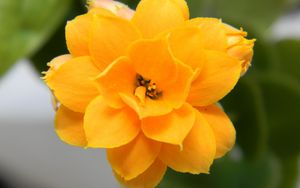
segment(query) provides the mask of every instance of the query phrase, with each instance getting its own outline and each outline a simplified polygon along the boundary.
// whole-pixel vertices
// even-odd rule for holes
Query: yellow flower
[[[213,160],[223,156],[233,147],[235,140],[235,130],[229,118],[216,104],[221,99],[233,89],[251,58],[249,53],[254,45],[244,51],[233,47],[246,45],[245,32],[229,28],[218,19],[210,18],[196,18],[190,20],[188,8],[184,0],[141,0],[132,18],[118,14],[115,10],[102,5],[96,6],[91,6],[88,13],[77,17],[66,25],[66,42],[71,55],[66,55],[56,58],[49,64],[50,68],[45,77],[45,81],[61,104],[56,115],[56,132],[62,140],[72,145],[90,148],[107,148],[107,156],[116,177],[121,183],[129,187],[143,187],[148,188],[155,187],[161,180],[168,167],[180,172],[188,172],[193,174],[208,173]]]

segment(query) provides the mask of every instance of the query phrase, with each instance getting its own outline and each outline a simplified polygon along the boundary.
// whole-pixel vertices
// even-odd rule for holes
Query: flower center
[[[162,95],[162,91],[158,90],[156,84],[156,83],[149,79],[147,79],[142,76],[138,74],[136,79],[136,83],[137,89],[139,88],[143,88],[145,96],[150,98],[151,99],[156,100],[154,99],[159,99]]]

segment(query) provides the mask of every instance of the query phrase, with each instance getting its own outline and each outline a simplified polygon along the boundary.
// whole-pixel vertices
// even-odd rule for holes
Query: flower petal
[[[42,78],[44,79],[47,79],[47,77],[51,77],[51,74],[55,72],[55,71],[59,69],[60,66],[72,59],[72,56],[69,54],[64,54],[66,55],[61,55],[51,60],[47,65],[48,67],[49,65],[49,70],[46,72],[42,72],[46,75]]]
[[[78,16],[76,18],[71,21],[68,22],[65,29],[66,33],[66,38],[67,46],[69,51],[74,57],[78,56],[82,56],[89,55],[88,43],[89,35],[89,29],[91,22],[91,15],[89,14],[86,14]]]
[[[161,147],[160,143],[153,141],[147,138],[141,133],[133,141],[126,145],[121,147],[112,149],[108,149],[107,152],[108,159],[113,169],[116,173],[127,181],[137,177],[144,172],[153,164],[159,153]]]
[[[199,111],[208,122],[212,129],[214,133],[216,141],[216,158],[219,158],[223,156],[229,151],[231,150],[234,145],[235,141],[236,135],[235,129],[232,123],[224,111],[217,106],[215,105],[205,107],[197,108]]]
[[[164,38],[159,38],[161,39],[140,40],[132,44],[129,49],[128,55],[132,62],[135,70],[139,74],[145,78],[153,80],[157,85],[158,87],[162,87],[167,84],[174,82],[177,75],[177,65],[174,58],[170,52],[167,40]]]
[[[166,115],[162,116],[153,117],[149,117],[142,120],[142,129],[144,133],[147,137],[160,142],[168,143],[182,146],[183,141],[188,134],[192,128],[195,122],[196,117],[195,110],[189,104],[184,104],[180,109],[174,110],[170,113]]]
[[[77,113],[70,110],[62,105],[61,105],[56,113],[55,128],[57,134],[61,140],[71,145],[84,147],[85,145],[86,147],[86,139],[85,134],[83,128],[83,114],[81,113]]]
[[[106,68],[110,64],[120,56],[124,54],[129,44],[136,40],[140,38],[140,34],[130,22],[124,19],[114,16],[108,16],[94,15],[93,20],[91,35],[89,46],[90,51],[92,58],[99,69],[102,70]]]
[[[87,13],[83,15],[78,16],[74,19],[68,22],[66,28],[65,27],[66,34],[66,38],[67,46],[69,51],[74,57],[79,56],[84,56],[89,55],[89,49],[88,45],[90,34],[90,30],[92,22],[92,19],[94,14],[101,15],[113,15],[111,12],[105,9],[101,8],[94,8]]]
[[[178,26],[184,23],[185,20],[188,19],[188,8],[184,0],[142,0],[138,5],[135,13],[132,19],[133,23],[137,26],[146,38],[152,37],[164,31]]]
[[[88,143],[87,147],[100,148],[113,148],[121,146],[127,144],[133,140],[137,136],[140,131],[140,122],[135,112],[131,108],[127,107],[120,109],[114,109],[105,104],[106,101],[100,96],[92,101],[87,108],[85,113],[84,120],[84,127]]]
[[[99,74],[99,70],[95,67],[88,56],[83,56],[72,59],[60,66],[61,67],[50,75],[46,77],[46,82],[49,87],[54,91],[54,94],[61,103],[73,111],[78,112],[84,112],[86,107],[91,100],[99,94],[94,84],[90,78],[95,76]]]
[[[173,169],[180,172],[188,172],[194,174],[204,173],[208,173],[215,156],[216,148],[215,140],[213,132],[211,128],[207,122],[199,112],[197,112],[197,117],[196,122],[193,127],[189,134],[186,138],[183,143],[183,150],[180,150],[180,147],[178,146],[167,144],[163,144],[159,157],[164,163]]]
[[[206,61],[198,77],[193,81],[190,93],[188,98],[188,102],[194,106],[205,106],[216,103],[217,101],[221,99],[233,89],[237,82],[240,76],[241,69],[240,62],[236,59],[231,57],[224,52],[212,51],[205,51],[206,55]]]
[[[124,102],[121,99],[119,95],[120,92],[133,94],[136,87],[136,78],[137,74],[128,58],[124,57],[121,57],[114,62],[103,71],[95,80],[100,91],[100,92],[105,99],[106,102],[111,106],[115,108],[120,108],[124,106]]]
[[[156,187],[163,178],[164,175],[167,169],[167,165],[163,164],[158,158],[147,170],[137,177],[131,180],[127,181],[122,178],[116,173],[114,172],[115,177],[116,177],[121,184],[127,187],[134,188],[152,188]]]
[[[221,20],[213,18],[195,18],[186,22],[186,26],[195,27],[199,28],[198,29],[199,34],[201,37],[202,42],[201,47],[203,47],[208,50],[224,51],[225,53],[227,46],[227,38],[225,29]]]
[[[183,28],[177,29],[171,32],[169,39],[171,49],[175,57],[191,67],[195,70],[197,69],[200,70],[205,62],[205,54],[201,48],[202,46],[204,49],[204,44],[203,44],[205,39],[204,37],[197,27],[192,27],[190,28]]]

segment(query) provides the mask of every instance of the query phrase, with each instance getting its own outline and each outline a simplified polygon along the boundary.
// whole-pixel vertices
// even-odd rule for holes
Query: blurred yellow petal
[[[182,25],[187,18],[188,20],[188,9],[184,0],[143,0],[138,4],[136,12],[132,18],[132,22],[139,28],[142,33],[144,37],[149,38],[153,37],[158,34],[162,32],[178,26]]]
[[[100,96],[92,101],[87,108],[85,113],[84,120],[84,127],[88,143],[87,147],[100,148],[115,148],[127,144],[135,138],[138,134],[140,130],[140,122],[135,112],[131,108],[127,107],[120,109],[114,109],[106,105],[106,101]]]
[[[115,16],[108,16],[94,15],[92,25],[91,32],[91,36],[89,46],[91,56],[94,62],[99,69],[103,70],[110,64],[120,56],[124,54],[128,46],[134,41],[140,38],[140,34],[135,28],[133,24],[126,20]]]
[[[120,108],[124,106],[124,102],[120,99],[119,93],[129,93],[133,95],[134,91],[136,87],[136,80],[137,74],[128,58],[124,57],[121,57],[114,62],[97,77],[95,81],[96,81],[98,87],[106,102],[111,106],[115,108]]]
[[[43,79],[47,79],[47,77],[51,77],[51,74],[55,72],[55,71],[59,69],[60,66],[72,59],[72,56],[69,54],[64,54],[66,55],[61,55],[51,60],[47,65],[49,66],[49,70],[47,72],[43,72],[45,75]]]
[[[192,129],[186,138],[183,143],[183,149],[181,150],[179,146],[168,144],[163,144],[159,157],[164,163],[174,170],[185,173],[188,172],[194,174],[204,173],[208,173],[211,165],[214,159],[216,150],[216,145],[214,135],[212,130],[210,126],[201,114],[198,111],[196,121]]]
[[[229,151],[231,150],[234,145],[235,141],[236,135],[235,129],[232,123],[228,117],[222,109],[215,105],[205,107],[197,108],[199,111],[208,122],[212,129],[214,133],[216,141],[216,158],[219,158],[223,156]]]
[[[199,35],[201,35],[202,44],[201,47],[203,47],[208,50],[226,51],[227,47],[227,38],[225,30],[221,21],[221,20],[213,18],[195,18],[186,22],[186,26],[189,27],[197,27],[198,29]]]
[[[99,74],[100,71],[94,66],[89,57],[83,56],[84,57],[79,57],[72,59],[60,66],[61,67],[50,75],[46,77],[46,82],[58,100],[65,106],[76,112],[84,112],[86,107],[91,100],[96,97],[99,93],[93,82],[91,78]]]
[[[89,55],[88,43],[89,37],[89,30],[91,22],[91,15],[89,14],[86,14],[78,16],[76,18],[68,22],[66,28],[65,27],[66,34],[66,38],[67,46],[69,51],[74,57],[79,56],[84,56]]]
[[[86,139],[85,134],[83,128],[83,114],[81,113],[74,112],[70,110],[62,105],[61,105],[56,113],[55,128],[57,134],[61,140],[71,145],[83,147],[86,146]]]
[[[205,106],[210,105],[215,103],[229,93],[233,89],[240,77],[240,73],[241,69],[240,62],[236,59],[229,56],[224,52],[212,51],[205,51],[206,59],[205,63],[198,77],[193,81],[190,93],[188,98],[188,102],[194,106]]]
[[[160,143],[151,140],[147,138],[141,133],[133,141],[126,145],[118,148],[111,149],[107,149],[107,153],[108,159],[113,169],[119,176],[127,181],[136,178],[144,172],[153,164],[157,157],[160,151],[161,145]]]
[[[195,110],[189,104],[184,104],[180,109],[174,110],[170,113],[163,116],[150,117],[142,119],[142,129],[144,133],[147,137],[157,141],[182,146],[182,143],[192,128],[195,122],[196,117]]]
[[[156,187],[163,178],[164,175],[167,169],[167,166],[157,159],[147,170],[140,175],[135,178],[131,180],[127,181],[123,178],[121,178],[118,174],[114,172],[115,177],[116,177],[121,184],[127,187],[134,188],[152,188]]]

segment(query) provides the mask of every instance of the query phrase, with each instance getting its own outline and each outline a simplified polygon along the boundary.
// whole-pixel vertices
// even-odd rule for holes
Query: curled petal
[[[182,146],[182,143],[192,128],[195,122],[196,117],[195,110],[190,105],[186,104],[177,110],[174,110],[170,113],[163,116],[150,117],[142,119],[142,129],[145,135],[150,138],[157,141]]]
[[[167,165],[163,164],[158,158],[147,170],[137,177],[131,180],[127,181],[123,178],[122,178],[116,173],[114,173],[115,176],[121,184],[127,187],[134,188],[151,188],[156,187],[163,178],[164,175],[167,169]]]
[[[189,14],[188,8],[184,0],[142,0],[139,4],[135,13],[132,19],[132,21],[139,29],[142,33],[144,37],[149,38],[154,36],[162,32],[178,26],[184,23],[185,20],[188,19]]]
[[[56,97],[63,105],[76,112],[84,112],[86,107],[91,100],[96,97],[99,93],[93,82],[91,78],[99,74],[99,70],[95,67],[91,60],[88,56],[83,56],[72,59],[61,65],[59,69],[52,73],[51,76],[47,76],[45,80],[48,85],[53,91]]]
[[[120,109],[114,109],[106,105],[106,101],[100,96],[92,101],[87,108],[85,113],[84,120],[84,127],[88,143],[86,146],[96,148],[115,148],[127,144],[133,140],[138,134],[140,130],[140,122],[135,112],[131,109],[127,107]]]
[[[61,105],[56,113],[55,126],[55,130],[60,139],[65,142],[71,145],[83,147],[86,146],[86,137],[83,128],[83,114],[81,113],[77,113],[70,110],[62,105]]]
[[[141,133],[133,141],[126,145],[118,148],[111,149],[107,149],[107,153],[108,159],[114,171],[123,179],[127,181],[136,178],[144,172],[153,164],[157,157],[159,153],[161,147],[160,143],[153,141],[147,138]]]
[[[197,108],[199,111],[208,122],[212,129],[214,133],[216,141],[216,158],[219,158],[223,156],[229,151],[231,150],[234,145],[236,136],[235,128],[228,117],[222,109],[215,105],[205,107]]]
[[[213,161],[215,156],[216,148],[215,138],[213,132],[211,128],[207,122],[199,112],[197,112],[197,116],[196,121],[192,129],[184,141],[182,151],[179,146],[168,144],[163,144],[159,157],[165,164],[176,171],[182,172],[186,173],[187,172],[194,174],[205,173],[209,173],[209,169]]]

